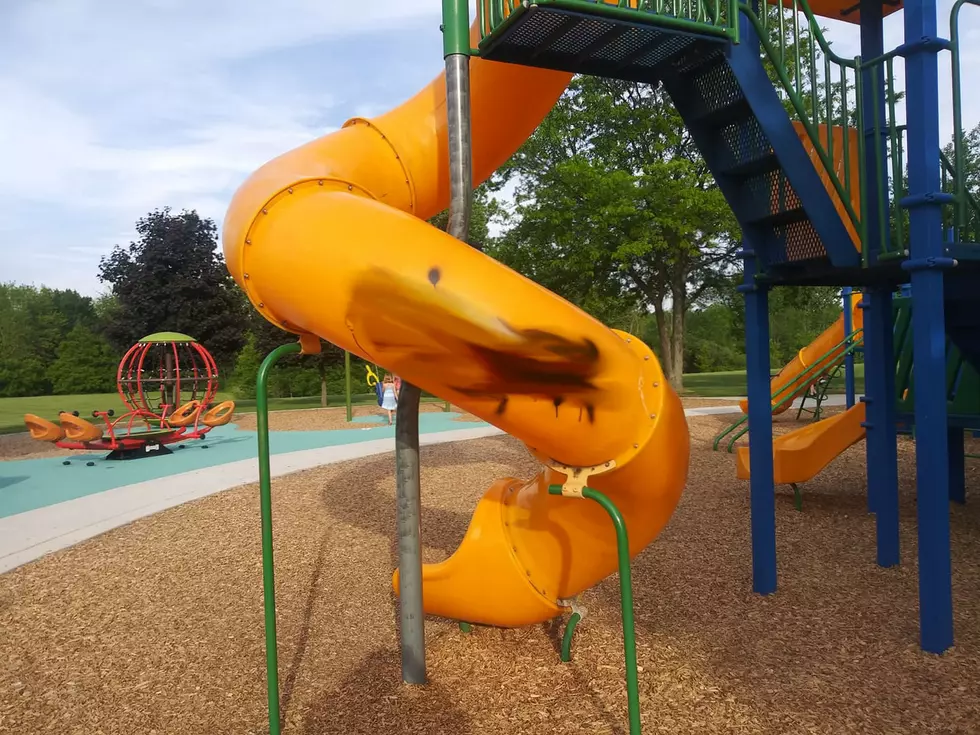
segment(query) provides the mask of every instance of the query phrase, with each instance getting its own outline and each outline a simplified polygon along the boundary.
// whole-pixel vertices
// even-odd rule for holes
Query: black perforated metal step
[[[664,74],[691,69],[729,43],[724,37],[671,30],[647,23],[637,23],[615,18],[585,14],[549,5],[520,7],[506,24],[485,40],[480,49],[482,57],[491,60],[639,82],[656,83]]]

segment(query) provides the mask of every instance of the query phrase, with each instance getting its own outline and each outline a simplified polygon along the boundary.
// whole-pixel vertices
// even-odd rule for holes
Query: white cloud
[[[440,67],[438,0],[390,0],[284,0],[278,4],[257,0],[43,0],[3,0],[0,4],[0,258],[4,262],[3,278],[97,292],[96,267],[100,255],[132,238],[134,221],[156,207],[193,208],[220,223],[232,191],[249,173],[270,158],[340,124],[347,117],[376,115],[408,96]],[[965,8],[961,27],[964,70],[980,63],[980,12]],[[835,50],[850,57],[859,51],[856,27],[827,21]],[[941,55],[944,136],[950,128],[948,54]],[[886,19],[886,49],[902,41],[902,12]],[[966,95],[964,112],[968,128],[980,121],[980,97]],[[947,34],[950,0],[940,1],[940,34]]]
[[[156,207],[194,208],[220,224],[232,190],[261,163],[336,126],[345,116],[333,108],[343,88],[353,88],[351,68],[313,66],[302,54],[313,46],[328,52],[356,36],[359,43],[374,39],[374,54],[379,51],[378,34],[397,29],[438,28],[439,3],[406,3],[398,0],[346,3],[318,0],[287,0],[283,3],[175,0],[134,3],[93,0],[9,0],[0,5],[0,151],[0,252],[6,265],[4,277],[96,292],[96,266],[99,255],[131,237],[134,220]],[[390,100],[358,99],[358,112],[382,111]],[[8,257],[29,246],[31,258]],[[347,58],[355,71],[361,61],[354,53]],[[440,60],[436,52],[427,61],[434,70]]]
[[[980,122],[980,97],[969,92],[970,70],[980,67],[980,9],[966,5],[959,11],[960,63],[964,88],[962,117],[965,129],[969,130]],[[942,51],[938,57],[939,90],[940,98],[940,135],[944,143],[950,139],[953,131],[951,53]],[[826,38],[832,42],[832,49],[843,58],[852,58],[860,54],[860,35],[857,25],[824,19],[821,25],[827,29]],[[884,21],[884,47],[887,52],[904,42],[904,11],[899,11],[888,16]],[[950,14],[954,0],[938,0],[937,24],[940,37],[950,39]],[[905,60],[897,57],[893,63],[896,91],[905,91]],[[901,122],[905,122],[905,110],[903,104],[898,106],[896,116]]]

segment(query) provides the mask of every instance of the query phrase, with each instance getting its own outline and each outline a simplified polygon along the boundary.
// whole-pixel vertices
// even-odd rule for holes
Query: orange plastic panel
[[[68,413],[63,413],[59,416],[61,425],[64,430],[66,438],[74,442],[89,442],[102,439],[103,434],[101,429],[86,420]]]
[[[626,517],[633,554],[648,544],[669,521],[687,478],[689,439],[683,410],[650,348],[632,336],[612,330],[549,291],[425,222],[449,205],[445,82],[442,74],[419,94],[377,120],[354,119],[340,130],[280,156],[253,173],[234,196],[221,233],[228,269],[264,318],[299,335],[317,335],[498,426],[526,443],[539,460],[577,467],[601,465],[605,471],[589,483],[612,498]],[[547,495],[548,483],[562,484],[562,473],[548,468],[531,480],[497,480],[478,505],[465,540],[449,561],[423,567],[425,611],[471,622],[510,626],[539,622],[559,614],[560,601],[598,582],[617,568],[613,526],[597,503]],[[471,63],[473,182],[479,184],[510,157],[549,111],[571,78],[570,74],[473,59]]]
[[[830,351],[847,337],[844,330],[844,314],[842,313],[833,324],[808,345],[801,349],[793,359],[789,361],[771,381],[771,394],[780,393],[772,400],[774,416],[782,413],[791,406],[789,400],[777,409],[775,405],[805,382],[812,382],[819,372],[840,358],[845,349],[843,345]],[[862,293],[854,293],[851,297],[851,308],[852,330],[863,328],[863,310],[858,306],[862,297]],[[748,412],[748,399],[742,399],[739,404],[744,413]],[[815,363],[819,363],[819,366],[802,377],[803,372]]]
[[[832,135],[833,161],[834,173],[842,185],[848,180],[845,176],[845,169],[849,169],[850,203],[855,215],[860,218],[861,211],[860,190],[860,163],[858,133],[857,127],[846,127],[848,151],[847,161],[844,157],[844,142],[845,130],[841,125],[830,128],[824,123],[816,127],[822,148],[830,152],[831,140],[827,135]],[[801,122],[795,120],[793,125],[800,140],[817,170],[823,184],[846,228],[857,251],[861,250],[860,236],[843,203],[809,135]]]
[[[806,482],[817,474],[839,455],[866,435],[862,424],[865,420],[865,403],[859,403],[842,413],[807,425],[773,440],[774,480],[776,484],[790,484]],[[737,456],[737,478],[750,479],[750,469],[748,447],[738,447]]]
[[[210,409],[201,420],[206,426],[213,427],[221,426],[229,423],[233,415],[235,407],[234,401],[229,400],[218,404]]]
[[[33,414],[28,413],[24,415],[24,421],[32,438],[40,441],[53,442],[58,441],[66,436],[64,430],[59,426],[45,419]]]
[[[201,406],[200,402],[195,399],[184,404],[170,415],[166,417],[166,422],[170,425],[176,427],[186,426],[194,422],[196,418]]]

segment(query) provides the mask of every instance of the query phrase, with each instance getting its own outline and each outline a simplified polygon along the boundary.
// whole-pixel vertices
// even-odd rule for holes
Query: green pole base
[[[794,506],[797,511],[802,511],[802,492],[798,485],[794,483],[790,483],[794,493]]]
[[[278,347],[266,357],[258,371],[256,385],[256,413],[258,453],[263,577],[263,601],[264,611],[268,714],[270,735],[280,735],[281,729],[276,619],[270,463],[267,384],[270,370],[284,355],[301,352],[301,344],[293,343]]]
[[[586,486],[582,492],[582,497],[598,503],[608,514],[615,528],[616,534],[623,630],[625,665],[629,719],[629,735],[640,735],[641,729],[638,688],[638,672],[636,648],[634,611],[628,538],[625,521],[621,513],[612,501],[602,493]],[[552,485],[547,489],[551,495],[562,495],[562,485]]]
[[[471,634],[474,630],[474,626],[470,623],[463,621],[459,621],[458,624],[459,630],[465,634]]]
[[[567,663],[571,661],[571,650],[574,633],[582,617],[578,612],[574,612],[570,617],[566,626],[561,645],[560,657],[561,661]]]

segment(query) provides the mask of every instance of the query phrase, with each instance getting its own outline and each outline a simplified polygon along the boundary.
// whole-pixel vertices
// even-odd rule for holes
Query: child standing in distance
[[[382,383],[383,387],[383,394],[381,407],[387,411],[389,427],[393,422],[393,412],[397,407],[397,398],[398,392],[393,378],[391,374],[386,374],[383,379]]]

